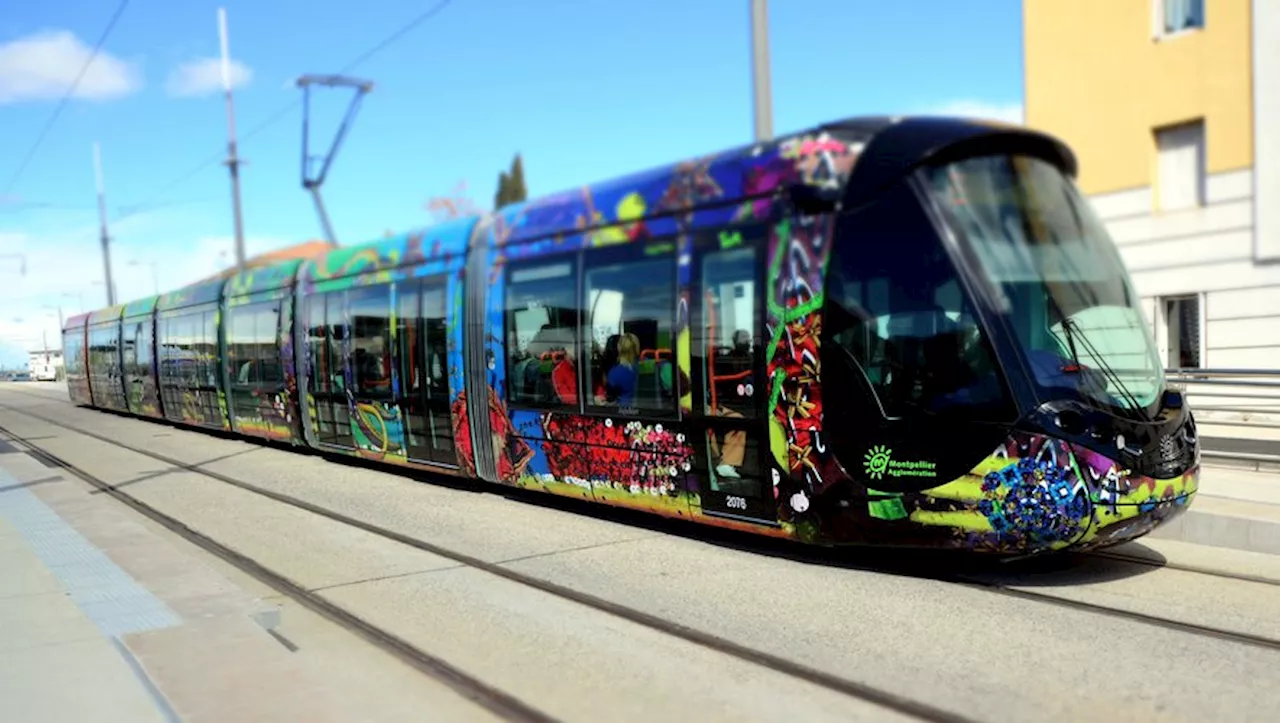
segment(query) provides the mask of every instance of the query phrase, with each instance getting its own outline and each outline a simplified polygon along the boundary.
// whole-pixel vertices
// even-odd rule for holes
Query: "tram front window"
[[[924,171],[927,184],[948,223],[977,260],[1019,342],[1044,398],[1082,397],[1129,414],[1150,408],[1163,390],[1163,371],[1124,266],[1107,232],[1072,182],[1051,163],[1025,156],[983,156]]]
[[[842,381],[864,374],[884,416],[893,419],[920,415],[959,415],[966,419],[1009,421],[1016,416],[974,308],[962,290],[956,269],[909,187],[904,184],[850,215],[844,228],[843,241],[834,247],[827,287],[828,303],[823,325],[834,343],[830,360]],[[830,367],[824,358],[824,371]]]

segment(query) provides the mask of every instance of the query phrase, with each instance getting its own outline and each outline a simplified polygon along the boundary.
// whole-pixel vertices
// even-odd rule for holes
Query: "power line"
[[[0,196],[9,196],[11,190],[23,173],[80,84],[87,71],[97,57],[101,49],[128,5],[129,0],[122,0],[119,5],[72,84],[66,92],[52,114],[34,143],[9,181],[4,192]]]
[[[367,61],[393,44],[425,22],[433,18],[446,8],[453,0],[441,0],[429,9],[413,18],[375,45],[362,53],[340,69],[339,74],[345,74]],[[208,169],[223,163],[225,159],[225,151],[219,151],[155,193],[142,202],[128,206],[129,211],[117,217],[116,221],[144,212],[154,207],[154,201]],[[301,105],[301,99],[296,99],[272,114],[240,137],[238,143],[242,145],[249,140],[280,121]]]
[[[451,0],[443,0],[428,10],[414,18],[372,48],[354,59],[340,70],[338,74],[345,74],[352,70],[392,44],[424,22],[436,16],[450,4]]]

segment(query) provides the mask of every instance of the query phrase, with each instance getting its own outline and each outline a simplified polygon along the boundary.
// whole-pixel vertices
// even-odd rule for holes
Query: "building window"
[[[1165,330],[1165,337],[1163,345],[1166,367],[1174,369],[1197,369],[1202,367],[1201,346],[1201,307],[1199,295],[1179,297],[1168,297],[1161,299],[1162,314]]]
[[[1163,212],[1202,206],[1205,202],[1205,130],[1203,120],[1161,128],[1155,130],[1157,153],[1157,185],[1156,190],[1158,209]]]
[[[1203,28],[1205,23],[1204,6],[1204,0],[1153,0],[1155,34],[1157,38]]]

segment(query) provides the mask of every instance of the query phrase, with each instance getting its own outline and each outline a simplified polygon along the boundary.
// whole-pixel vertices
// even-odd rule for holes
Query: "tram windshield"
[[[999,155],[972,158],[924,171],[926,182],[949,224],[973,254],[995,293],[997,304],[1017,337],[1040,389],[1048,397],[1077,396],[1133,414],[1149,408],[1161,394],[1165,376],[1124,266],[1106,230],[1070,179],[1049,163],[1032,157]]]

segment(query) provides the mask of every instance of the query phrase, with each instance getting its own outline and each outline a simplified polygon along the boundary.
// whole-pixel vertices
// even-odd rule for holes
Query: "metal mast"
[[[772,104],[768,38],[768,23],[767,0],[750,0],[752,41],[751,54],[753,85],[753,107],[755,138],[756,142],[772,140],[773,135]]]
[[[325,207],[320,190],[340,146],[359,108],[365,94],[372,90],[373,82],[339,75],[304,75],[297,82],[304,94],[302,162],[302,187],[311,193],[326,240],[336,246],[338,243]],[[355,93],[329,150],[325,155],[319,172],[313,176],[311,172],[313,161],[319,158],[310,154],[309,133],[309,115],[312,84],[327,87],[350,87],[355,89]]]
[[[100,241],[103,258],[105,282],[108,306],[114,306],[116,302],[111,265],[108,227],[100,149],[100,143],[94,142],[94,162],[97,197],[100,220]]]
[[[228,129],[228,154],[225,162],[229,169],[231,180],[234,220],[236,261],[238,269],[244,271],[245,259],[244,237],[239,176],[239,167],[241,162],[238,156],[237,148],[230,65],[228,32],[225,8],[219,8],[218,13],[221,53],[221,71],[225,94]]]

